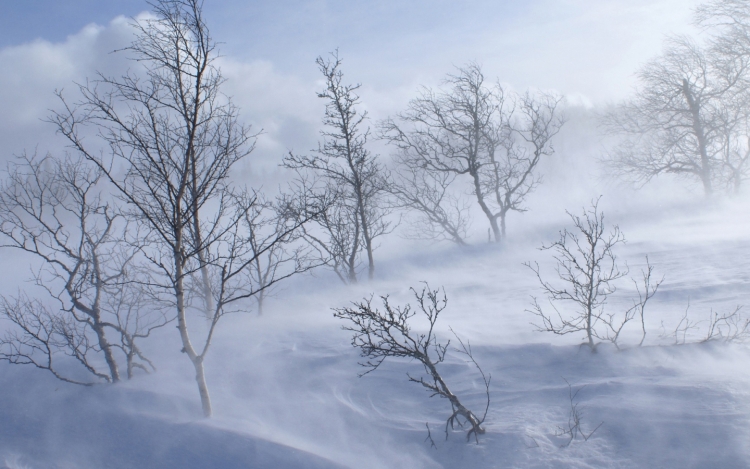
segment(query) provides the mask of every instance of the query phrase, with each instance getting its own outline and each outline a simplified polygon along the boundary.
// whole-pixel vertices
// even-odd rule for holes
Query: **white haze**
[[[355,468],[536,468],[745,467],[750,457],[749,351],[744,345],[672,345],[671,333],[687,308],[695,322],[750,302],[750,204],[746,192],[731,200],[705,201],[698,187],[663,177],[640,190],[607,178],[598,162],[607,145],[597,126],[597,112],[631,92],[637,67],[660,50],[663,34],[688,32],[692,1],[549,1],[513,8],[509,2],[474,2],[499,16],[465,12],[451,5],[410,25],[405,20],[430,7],[426,1],[403,7],[392,28],[376,29],[376,21],[387,21],[389,2],[369,15],[337,2],[282,2],[280,8],[232,2],[206,8],[225,55],[221,60],[227,92],[242,109],[244,120],[263,132],[255,151],[234,179],[273,192],[288,176],[277,165],[287,150],[305,152],[316,145],[323,105],[314,93],[320,87],[313,60],[340,46],[347,80],[362,82],[362,103],[374,123],[402,109],[421,84],[436,86],[453,67],[474,59],[483,64],[487,75],[520,90],[533,87],[566,93],[568,122],[555,141],[556,154],[542,164],[543,184],[527,200],[528,212],[508,216],[509,241],[501,248],[488,245],[481,214],[475,215],[469,248],[404,239],[396,231],[376,251],[377,279],[346,288],[327,270],[295,278],[278,287],[259,318],[255,313],[231,316],[220,326],[205,366],[217,416],[210,421],[202,420],[192,369],[171,326],[142,344],[159,371],[112,387],[82,388],[62,383],[40,370],[0,363],[0,467],[19,468]],[[620,225],[628,241],[619,254],[637,274],[646,256],[666,280],[646,312],[647,346],[618,352],[604,346],[596,356],[579,346],[582,336],[554,336],[533,331],[529,297],[541,295],[535,277],[522,263],[536,261],[551,273],[550,253],[537,250],[570,223],[565,211],[576,212],[599,196],[607,222]],[[407,303],[422,281],[445,289],[449,305],[439,324],[439,337],[450,339],[449,326],[473,345],[478,363],[493,376],[486,434],[476,446],[457,431],[444,442],[442,429],[450,406],[407,380],[406,373],[422,371],[417,363],[393,360],[361,379],[357,353],[330,310],[371,295],[390,295],[393,303]],[[74,85],[99,71],[116,75],[131,66],[121,54],[109,54],[132,39],[127,19],[120,17],[105,26],[90,25],[56,44],[41,40],[0,49],[0,162],[23,152],[62,154],[65,144],[42,119],[57,105],[53,89],[74,95]],[[587,432],[604,422],[591,439],[562,449],[556,432],[569,418],[568,388],[563,377],[577,390]],[[454,354],[445,365],[447,379],[474,409],[483,407],[482,388],[475,370]],[[32,274],[28,257],[3,249],[0,293],[15,294]],[[611,306],[627,304],[633,291],[625,284]],[[622,342],[632,347],[639,339],[637,325],[629,328]],[[353,23],[337,29],[331,20],[360,22],[368,40]],[[375,141],[372,148],[388,159],[389,148]],[[427,421],[438,449],[425,442]],[[243,30],[239,19],[258,8]],[[689,339],[700,340],[704,322]],[[432,20],[450,32],[442,35]]]

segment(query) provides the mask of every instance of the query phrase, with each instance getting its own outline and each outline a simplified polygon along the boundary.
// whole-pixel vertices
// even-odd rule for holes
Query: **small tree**
[[[119,77],[99,76],[98,80],[78,86],[82,101],[72,106],[61,98],[63,109],[52,114],[51,120],[73,149],[98,167],[127,206],[128,216],[135,221],[141,251],[150,263],[150,269],[140,277],[152,300],[174,309],[183,350],[193,366],[204,415],[212,416],[212,405],[205,373],[205,360],[219,322],[228,313],[247,310],[246,303],[272,283],[256,284],[248,274],[249,266],[279,243],[284,243],[306,218],[297,219],[265,241],[258,252],[248,240],[242,223],[258,201],[251,191],[235,188],[229,180],[231,169],[253,151],[256,135],[238,120],[238,110],[220,90],[224,80],[216,64],[218,51],[203,17],[201,0],[159,0],[153,3],[156,17],[135,22],[136,39],[126,50],[143,68]],[[85,139],[86,128],[93,128],[99,140]],[[199,326],[190,326],[194,314]]]
[[[447,89],[437,92],[424,87],[419,97],[411,101],[407,111],[381,124],[381,136],[398,148],[397,165],[408,172],[429,173],[428,177],[416,175],[415,186],[408,179],[399,185],[398,197],[406,207],[422,213],[434,228],[445,230],[447,238],[459,243],[461,227],[465,222],[465,215],[450,215],[459,206],[449,197],[441,197],[442,190],[455,179],[465,179],[476,201],[489,223],[495,241],[499,242],[505,235],[506,216],[511,211],[525,211],[523,204],[528,194],[541,182],[535,170],[542,158],[553,153],[551,141],[563,124],[558,108],[562,98],[547,94],[517,96],[498,86],[488,86],[480,67],[474,63],[459,69],[457,75],[449,75],[445,81]]]
[[[643,330],[641,345],[645,336],[644,316],[646,303],[655,294],[664,278],[652,283],[653,267],[647,261],[647,268],[643,273],[643,291],[636,282],[639,297],[630,308],[622,314],[604,312],[608,297],[616,291],[615,283],[628,274],[627,266],[621,267],[614,252],[617,245],[626,241],[617,224],[607,233],[603,213],[598,210],[598,199],[579,216],[568,213],[575,227],[574,231],[562,230],[558,240],[540,249],[553,251],[557,266],[557,273],[561,281],[559,285],[543,280],[538,263],[526,264],[536,275],[556,315],[546,313],[534,296],[532,312],[542,321],[536,325],[538,331],[546,331],[561,335],[584,332],[586,343],[592,351],[596,351],[597,340],[608,340],[619,348],[618,340],[625,325],[639,314]],[[573,304],[573,314],[564,314],[554,305],[559,302]]]
[[[370,130],[361,128],[367,118],[367,112],[358,113],[359,96],[355,93],[361,85],[345,85],[340,67],[342,62],[337,51],[331,54],[332,61],[317,57],[316,62],[326,81],[326,89],[318,93],[318,97],[327,100],[323,122],[326,127],[321,133],[324,141],[312,155],[296,155],[290,152],[284,160],[283,165],[297,171],[302,179],[294,186],[298,202],[308,197],[329,199],[332,203],[315,220],[323,232],[323,236],[309,235],[314,237],[313,244],[327,254],[326,259],[330,261],[343,281],[357,283],[358,257],[362,251],[367,255],[368,278],[372,279],[375,271],[374,254],[374,239],[389,232],[389,224],[385,219],[388,212],[384,203],[387,185],[385,173],[377,159],[366,147]],[[328,195],[314,196],[306,192],[320,190]],[[308,186],[307,179],[308,174],[313,178],[312,184]]]
[[[335,185],[329,183],[323,184],[319,181],[310,181],[305,174],[290,184],[290,192],[282,195],[282,204],[293,219],[301,220],[307,218],[314,219],[314,223],[301,226],[302,235],[315,254],[319,262],[330,267],[343,283],[356,283],[361,261],[361,229],[360,220],[352,209],[342,201]]]
[[[125,243],[122,237],[128,226],[115,208],[101,197],[101,172],[90,167],[85,160],[24,157],[9,167],[8,178],[0,187],[0,246],[24,251],[43,263],[34,278],[36,285],[46,290],[57,305],[53,306],[22,293],[15,298],[0,297],[0,315],[16,325],[0,341],[0,358],[13,363],[33,365],[51,372],[59,379],[78,384],[91,384],[98,381],[117,382],[122,378],[121,364],[124,360],[128,378],[132,377],[134,368],[153,369],[153,364],[140,351],[137,341],[148,336],[152,330],[167,323],[164,315],[144,302],[134,279],[136,247]],[[59,355],[72,357],[93,380],[83,380],[58,368]]]
[[[439,290],[431,290],[427,284],[420,292],[412,289],[419,308],[430,324],[426,333],[415,333],[408,321],[416,314],[408,303],[405,307],[391,306],[387,296],[381,296],[384,312],[372,307],[372,298],[356,303],[351,307],[335,309],[334,317],[350,321],[352,325],[343,326],[343,330],[353,331],[352,346],[360,349],[361,356],[367,360],[360,364],[367,369],[360,377],[376,370],[387,357],[402,357],[416,360],[423,365],[426,376],[417,377],[407,374],[410,381],[420,384],[432,395],[448,399],[453,410],[446,422],[445,433],[448,438],[448,428],[457,424],[463,427],[462,418],[470,427],[467,434],[467,440],[473,435],[478,444],[478,435],[486,433],[482,425],[486,417],[490,402],[489,391],[491,376],[486,376],[473,357],[470,346],[456,336],[461,348],[455,350],[467,356],[469,360],[479,371],[484,382],[487,399],[487,403],[483,416],[479,417],[462,404],[458,396],[452,392],[438,370],[438,365],[445,360],[450,343],[440,344],[433,331],[439,315],[446,308],[447,300],[444,291],[441,299]]]
[[[242,204],[251,208],[244,212],[241,224],[244,241],[256,255],[248,266],[246,274],[257,293],[255,297],[258,314],[263,314],[264,301],[272,292],[273,285],[293,275],[312,269],[321,263],[311,260],[309,251],[295,242],[303,235],[303,230],[298,230],[298,214],[290,212],[283,199],[278,205],[264,199],[261,194],[253,194],[254,202]]]

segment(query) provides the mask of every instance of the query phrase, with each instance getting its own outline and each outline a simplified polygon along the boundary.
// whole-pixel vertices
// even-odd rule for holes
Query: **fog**
[[[692,22],[699,0],[474,2],[357,2],[292,0],[280,2],[204,2],[204,16],[221,53],[216,63],[225,78],[220,93],[239,107],[238,119],[259,133],[253,151],[230,170],[227,180],[274,197],[289,190],[296,173],[282,165],[287,154],[310,154],[320,147],[325,102],[316,95],[327,86],[314,60],[338,49],[345,83],[360,83],[358,110],[367,112],[368,150],[389,171],[399,171],[397,149],[377,135],[383,121],[405,111],[421,89],[446,90],[445,78],[471,63],[481,65],[487,85],[499,84],[508,92],[552,93],[563,98],[557,110],[566,119],[535,171],[541,182],[507,218],[507,234],[500,243],[492,242],[487,219],[475,202],[469,179],[457,179],[450,192],[471,202],[465,245],[413,237],[415,213],[394,209],[387,216],[393,231],[375,239],[375,275],[367,280],[367,255],[360,251],[359,282],[345,284],[329,266],[318,266],[272,285],[260,315],[253,295],[236,303],[238,311],[220,318],[204,362],[214,415],[204,418],[191,362],[173,322],[155,330],[138,345],[156,369],[119,382],[80,386],[62,381],[42,368],[9,363],[7,348],[0,350],[0,468],[362,468],[745,467],[750,456],[748,445],[750,351],[747,347],[750,249],[750,201],[746,187],[705,196],[699,179],[661,174],[640,185],[619,177],[603,162],[621,140],[602,126],[603,116],[638,90],[638,69],[661,52],[666,36],[686,34],[705,42],[709,34]],[[142,65],[122,51],[136,38],[131,22],[156,18],[145,2],[113,2],[105,6],[82,2],[61,13],[54,1],[44,0],[34,5],[6,5],[0,41],[0,165],[4,167],[25,154],[75,155],[70,143],[49,120],[62,107],[57,90],[72,104],[81,100],[78,86],[98,76],[144,75]],[[624,273],[603,307],[618,315],[638,302],[641,271],[651,265],[661,283],[642,316],[633,316],[614,343],[603,339],[593,351],[586,346],[585,328],[565,335],[537,331],[540,319],[531,312],[534,298],[560,318],[570,313],[570,304],[551,305],[530,265],[537,265],[544,278],[559,283],[559,263],[546,247],[574,228],[571,218],[597,202],[608,230],[617,224],[627,241],[614,249]],[[490,398],[484,433],[467,441],[465,428],[448,429],[451,404],[408,379],[426,370],[415,357],[387,358],[378,369],[361,377],[364,350],[352,347],[352,332],[332,313],[367,298],[380,309],[382,296],[395,305],[416,305],[413,289],[421,290],[425,282],[449,299],[434,329],[439,343],[451,342],[440,372],[465,405],[479,413]],[[54,306],[46,287],[60,293],[63,284],[34,284],[44,264],[30,253],[4,246],[0,250],[0,294],[9,299],[21,292]],[[454,350],[458,337],[471,344],[474,360],[491,379],[488,395],[476,366]],[[188,317],[192,336],[200,343],[212,323],[196,309]],[[731,341],[711,333],[722,314],[740,334]],[[91,127],[81,134],[96,154],[109,151]],[[59,360],[60,371],[87,377],[71,354]],[[5,314],[0,319],[5,348],[18,328]],[[576,405],[582,432],[566,436]],[[424,332],[428,324],[419,312],[411,320],[413,331]],[[162,307],[155,294],[142,304],[150,311]],[[118,199],[112,188],[103,198],[111,203]],[[200,210],[216,210],[215,200]]]

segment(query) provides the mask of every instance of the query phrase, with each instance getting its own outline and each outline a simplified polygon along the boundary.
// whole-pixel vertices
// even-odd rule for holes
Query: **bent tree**
[[[360,350],[360,356],[366,361],[359,363],[367,370],[359,375],[361,377],[379,368],[386,358],[404,358],[422,363],[424,373],[421,377],[407,374],[409,381],[419,384],[429,392],[431,397],[437,396],[447,400],[451,406],[451,415],[446,419],[445,432],[447,440],[450,428],[468,426],[467,441],[473,436],[478,444],[478,436],[485,433],[484,424],[490,404],[490,387],[491,375],[486,375],[474,358],[469,341],[465,342],[451,329],[460,346],[453,349],[457,353],[462,354],[478,371],[482,378],[486,399],[486,406],[481,417],[468,408],[450,388],[438,368],[440,364],[444,362],[451,342],[441,343],[436,336],[435,326],[439,316],[447,305],[447,297],[438,290],[432,290],[427,283],[420,292],[411,288],[419,309],[427,322],[427,332],[415,332],[411,322],[417,312],[409,305],[395,306],[390,303],[388,296],[381,296],[383,312],[372,305],[372,298],[367,298],[348,307],[334,309],[334,317],[348,321],[341,329],[352,332],[351,345]]]
[[[224,80],[216,64],[218,53],[202,14],[202,2],[198,0],[158,0],[153,5],[156,17],[135,22],[136,40],[125,50],[142,68],[118,77],[99,75],[96,80],[79,85],[81,100],[73,106],[60,96],[64,109],[53,113],[51,120],[69,141],[72,148],[99,167],[127,205],[128,215],[136,222],[143,255],[150,260],[150,273],[141,280],[152,297],[174,308],[183,351],[193,365],[205,417],[213,413],[205,375],[204,362],[219,320],[227,313],[242,310],[243,300],[247,300],[271,284],[257,285],[248,273],[248,268],[257,258],[288,239],[301,222],[285,225],[256,252],[243,230],[246,214],[259,202],[255,193],[234,189],[228,181],[230,170],[253,150],[256,135],[238,121],[238,110],[220,90]],[[104,149],[95,148],[89,139],[92,127]],[[190,328],[188,320],[192,316],[197,319]],[[197,332],[202,332],[202,340],[196,340]]]

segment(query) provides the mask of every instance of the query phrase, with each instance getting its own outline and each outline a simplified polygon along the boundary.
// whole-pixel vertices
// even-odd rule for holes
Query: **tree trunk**
[[[200,266],[204,304],[206,316],[210,318],[215,313],[206,258],[204,250],[200,224],[197,193],[198,193],[197,182],[197,173],[195,152],[192,146],[193,138],[191,134],[188,153],[191,170],[191,178],[192,200],[191,208],[194,234],[194,240]]]
[[[204,416],[209,419],[212,415],[212,406],[207,384],[205,378],[203,362],[203,356],[199,356],[192,360],[196,374],[195,378],[199,389],[199,393],[201,398],[201,402]]]
[[[456,395],[452,393],[432,362],[427,354],[424,354],[424,358],[423,362],[427,367],[430,374],[438,385],[440,389],[441,394],[451,402],[454,413],[448,420],[449,423],[457,414],[463,417],[470,423],[474,432],[480,434],[485,434],[485,429],[481,427],[481,423],[477,416],[461,403]]]
[[[683,78],[683,93],[688,103],[692,117],[693,127],[698,143],[701,165],[699,176],[703,184],[705,196],[709,197],[713,193],[711,178],[711,169],[706,147],[707,144],[703,125],[700,114],[700,103],[697,102],[692,94],[687,80]]]
[[[94,330],[97,336],[98,342],[110,371],[110,376],[113,383],[120,382],[120,376],[117,363],[113,355],[111,346],[106,338],[105,332],[103,327],[99,322],[97,317],[94,327]]]
[[[348,279],[351,284],[357,284],[356,265],[356,260],[357,254],[359,250],[359,240],[360,232],[359,217],[355,217],[355,228],[354,239],[351,251],[347,261]]]
[[[475,194],[477,198],[477,201],[488,220],[494,236],[494,242],[499,243],[502,237],[501,231],[498,225],[497,218],[491,211],[484,200],[481,190],[479,176],[476,170],[471,170],[470,173],[473,179]]]
[[[374,276],[374,262],[372,246],[372,241],[369,233],[369,229],[365,212],[364,208],[364,204],[362,200],[361,195],[358,194],[359,200],[359,212],[362,225],[363,235],[368,258],[368,279],[372,280]]]
[[[189,336],[186,320],[186,317],[183,279],[182,256],[179,248],[174,250],[175,268],[175,280],[174,285],[177,304],[177,314],[178,326],[183,346],[182,352],[187,354],[196,371],[196,382],[198,386],[204,416],[208,418],[212,416],[212,408],[204,373],[203,358],[196,353]],[[175,245],[180,246],[179,238]]]
[[[592,333],[592,310],[589,305],[587,312],[587,320],[586,329],[588,341],[589,346],[592,351],[596,351]]]
[[[260,287],[263,288],[259,291],[257,296],[258,314],[259,316],[263,315],[263,308],[265,293],[263,286]]]

